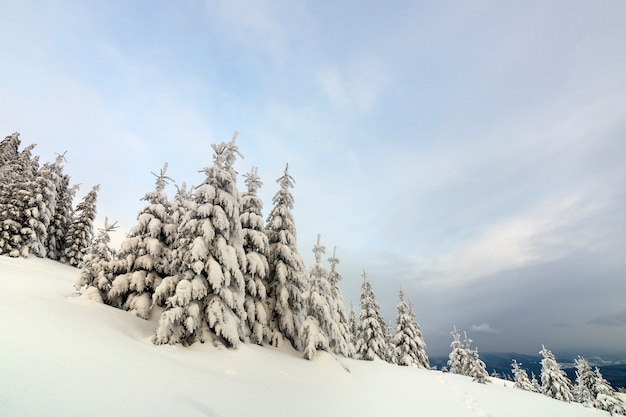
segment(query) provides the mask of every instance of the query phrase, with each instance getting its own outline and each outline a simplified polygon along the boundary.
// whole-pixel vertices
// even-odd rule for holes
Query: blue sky
[[[143,205],[140,198],[153,187],[153,175],[167,160],[173,179],[197,185],[203,178],[198,171],[211,163],[211,143],[229,140],[236,129],[244,159],[236,164],[241,174],[258,165],[267,215],[285,162],[294,178],[299,250],[308,266],[314,261],[311,251],[318,232],[330,252],[337,245],[345,300],[358,304],[362,270],[367,272],[386,319],[393,320],[400,283],[413,304],[431,354],[447,354],[453,324],[468,331],[481,351],[507,350],[535,354],[543,343],[553,350],[590,355],[623,352],[626,345],[626,164],[626,3],[622,1],[395,2],[228,1],[45,2],[4,0],[0,17],[0,126],[5,135],[19,130],[24,144],[35,143],[43,161],[53,160],[55,152],[67,151],[66,171],[82,186],[79,197],[99,182],[99,225],[106,215],[128,230]]]

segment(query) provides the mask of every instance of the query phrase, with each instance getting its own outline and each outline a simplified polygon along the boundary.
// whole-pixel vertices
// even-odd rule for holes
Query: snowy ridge
[[[420,369],[390,365],[377,359],[371,362],[337,358],[320,351],[312,361],[305,360],[287,344],[277,348],[243,344],[236,350],[197,343],[187,348],[169,345],[155,346],[149,341],[157,326],[156,320],[142,320],[124,311],[73,296],[73,283],[79,273],[77,269],[46,259],[15,259],[0,255],[0,316],[4,317],[0,339],[3,353],[0,360],[0,415],[7,417],[48,416],[290,416],[448,416],[452,417],[609,416],[606,412],[554,400],[541,395],[513,388],[511,383],[495,379],[488,385],[478,384],[463,376]]]

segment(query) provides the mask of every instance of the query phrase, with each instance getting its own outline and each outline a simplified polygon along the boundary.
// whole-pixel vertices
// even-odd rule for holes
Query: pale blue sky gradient
[[[100,182],[98,227],[106,215],[128,231],[144,203],[139,199],[154,186],[152,174],[167,160],[174,180],[197,185],[203,178],[198,171],[211,163],[211,143],[229,140],[236,129],[244,159],[236,164],[241,174],[258,165],[267,216],[285,162],[294,178],[299,250],[308,266],[314,261],[311,249],[319,232],[327,249],[337,245],[345,300],[358,305],[362,269],[367,271],[386,320],[394,320],[399,283],[413,304],[431,354],[447,354],[452,324],[469,331],[481,351],[505,350],[536,354],[542,342],[552,350],[586,354],[625,353],[626,335],[626,1],[587,1],[365,2],[273,1],[19,1],[3,1],[0,16],[0,127],[5,136],[19,130],[24,145],[34,143],[43,161],[53,160],[55,152],[67,151],[66,170],[81,187],[79,197]]]

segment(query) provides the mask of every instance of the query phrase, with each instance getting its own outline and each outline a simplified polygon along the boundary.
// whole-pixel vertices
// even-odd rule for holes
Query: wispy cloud
[[[594,318],[589,322],[592,324],[596,324],[604,326],[617,326],[619,327],[626,326],[626,303],[617,310],[600,315]]]
[[[495,334],[499,333],[498,330],[494,329],[487,323],[483,323],[479,325],[472,325],[470,328],[472,332],[486,334]]]
[[[355,61],[341,69],[336,66],[329,65],[318,70],[315,76],[315,80],[319,87],[328,98],[333,107],[340,109],[353,109],[366,113],[372,111],[378,104],[390,80],[387,69],[381,59],[371,54]]]

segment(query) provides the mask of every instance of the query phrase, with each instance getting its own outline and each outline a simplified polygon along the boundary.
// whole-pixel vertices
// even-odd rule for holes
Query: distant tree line
[[[577,402],[589,407],[607,411],[614,415],[626,415],[626,407],[611,384],[604,378],[597,367],[593,371],[587,360],[579,356],[575,361],[576,371],[576,379],[573,384],[561,368],[552,352],[542,345],[540,353],[542,355],[541,372],[538,381],[533,372],[529,378],[527,371],[522,368],[522,364],[513,359],[511,366],[513,375],[514,387],[519,389],[543,394],[549,397],[566,402]],[[478,350],[470,348],[472,340],[468,338],[465,332],[464,342],[460,342],[460,333],[455,326],[451,333],[453,340],[450,346],[452,350],[449,356],[448,367],[443,370],[472,377],[474,381],[484,383],[489,381],[485,364],[479,359]],[[491,376],[498,377],[497,373]]]

